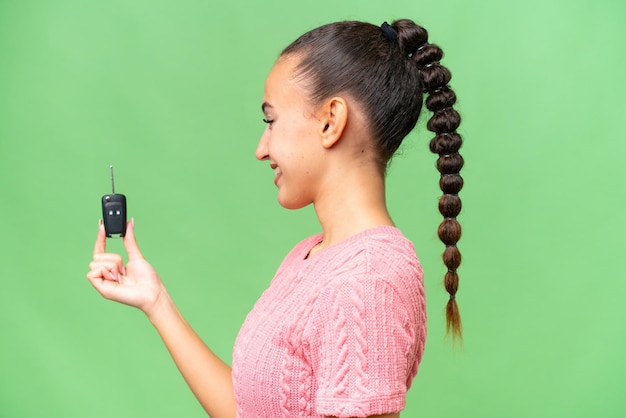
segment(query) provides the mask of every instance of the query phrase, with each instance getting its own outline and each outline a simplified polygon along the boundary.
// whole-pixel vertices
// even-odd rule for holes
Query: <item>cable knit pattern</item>
[[[424,348],[426,332],[426,316],[422,270],[411,243],[395,227],[381,226],[364,231],[307,258],[308,253],[321,239],[320,235],[307,238],[296,246],[283,261],[270,285],[257,302],[244,323],[236,340],[233,355],[233,377],[238,418],[314,417],[319,418],[328,415],[348,418],[398,412],[404,408],[406,392],[417,372]]]

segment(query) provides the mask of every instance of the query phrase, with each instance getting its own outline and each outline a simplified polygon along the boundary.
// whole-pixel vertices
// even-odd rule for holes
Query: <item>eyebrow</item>
[[[265,113],[267,108],[273,108],[273,106],[267,102],[263,102],[262,106],[261,107],[263,112]]]

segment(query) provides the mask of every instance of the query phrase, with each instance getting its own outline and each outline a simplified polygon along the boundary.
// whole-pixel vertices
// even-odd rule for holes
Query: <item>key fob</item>
[[[122,194],[116,194],[114,180],[113,167],[111,164],[110,170],[112,190],[111,194],[104,195],[102,198],[102,209],[103,219],[106,235],[108,237],[112,237],[115,235],[121,237],[125,237],[127,222],[126,197]]]
[[[106,235],[107,237],[111,237],[114,235],[119,235],[120,237],[124,237],[126,232],[127,218],[126,213],[126,197],[122,194],[109,194],[102,197],[102,206],[103,218]]]

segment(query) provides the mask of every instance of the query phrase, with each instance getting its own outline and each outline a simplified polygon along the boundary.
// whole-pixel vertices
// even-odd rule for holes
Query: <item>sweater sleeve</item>
[[[398,412],[405,408],[405,395],[416,371],[421,351],[416,336],[420,327],[417,323],[422,316],[413,309],[408,309],[397,289],[385,279],[369,274],[356,277],[347,276],[332,281],[318,296],[315,307],[309,320],[312,325],[309,340],[313,373],[317,389],[317,410],[320,414],[341,417],[365,417],[371,415]]]

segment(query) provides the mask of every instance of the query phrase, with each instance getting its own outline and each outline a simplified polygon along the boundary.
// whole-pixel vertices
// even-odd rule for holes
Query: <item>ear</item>
[[[320,126],[321,130],[322,146],[327,149],[329,149],[336,145],[342,137],[348,121],[348,105],[345,99],[341,97],[332,97],[326,101],[322,107],[320,118],[321,125]]]

